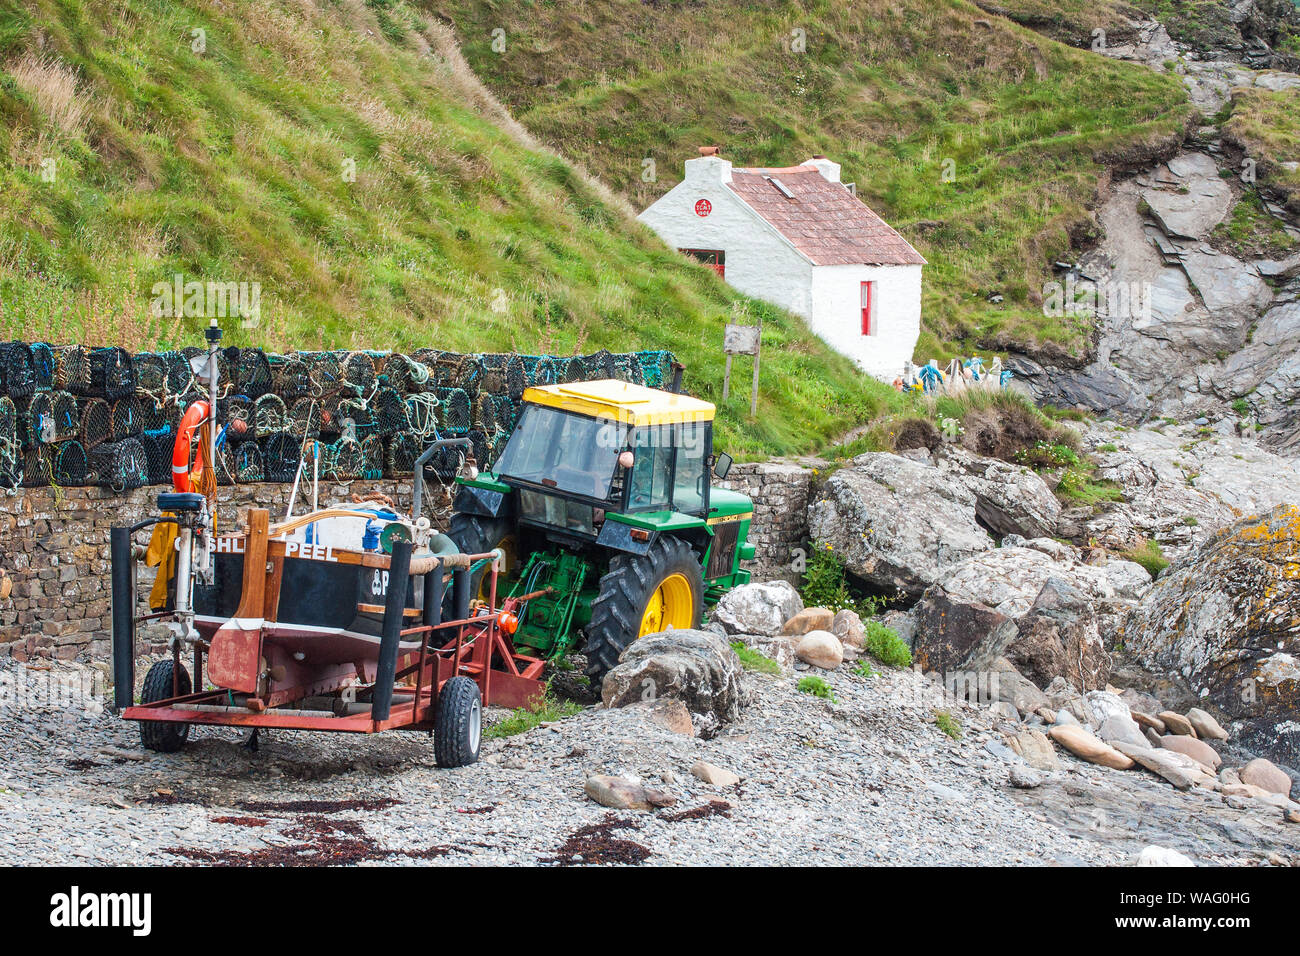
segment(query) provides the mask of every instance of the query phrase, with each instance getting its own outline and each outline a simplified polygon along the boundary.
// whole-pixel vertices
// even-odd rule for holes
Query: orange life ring
[[[191,471],[190,451],[194,432],[204,424],[209,415],[209,404],[204,401],[196,401],[188,407],[181,421],[173,449],[172,476],[174,488],[179,492],[190,492],[203,477],[202,454],[196,458],[197,470]]]

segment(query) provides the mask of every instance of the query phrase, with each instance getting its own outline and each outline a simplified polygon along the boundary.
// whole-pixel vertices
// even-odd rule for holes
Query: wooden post
[[[729,396],[729,386],[732,364],[732,355],[727,353],[725,359],[724,386],[722,397],[724,404]]]

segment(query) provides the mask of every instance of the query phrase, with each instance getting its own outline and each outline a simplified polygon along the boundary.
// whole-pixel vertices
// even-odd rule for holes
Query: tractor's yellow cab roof
[[[576,383],[531,387],[524,392],[523,401],[602,418],[610,418],[631,426],[639,426],[712,421],[715,415],[715,405],[684,395],[667,392],[617,380],[610,379]]]

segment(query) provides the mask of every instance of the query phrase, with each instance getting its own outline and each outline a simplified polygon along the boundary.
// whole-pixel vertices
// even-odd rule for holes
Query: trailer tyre
[[[593,603],[591,620],[585,629],[586,639],[587,674],[595,691],[599,694],[608,671],[617,665],[620,655],[633,641],[646,634],[673,628],[699,628],[703,610],[703,582],[699,558],[685,540],[662,534],[644,555],[619,554],[611,560],[608,572],[600,579],[598,596]]]
[[[482,734],[482,708],[479,687],[470,677],[458,676],[449,679],[441,689],[436,707],[434,733],[435,755],[438,767],[453,768],[474,764],[478,759]]]
[[[154,751],[167,753],[179,751],[187,740],[190,728],[188,723],[175,722],[139,721],[142,744],[145,748]],[[174,660],[166,659],[152,665],[146,675],[142,690],[142,703],[147,704],[165,700],[177,695],[173,688],[173,676]],[[176,688],[181,696],[192,692],[191,678],[182,664],[177,675]]]

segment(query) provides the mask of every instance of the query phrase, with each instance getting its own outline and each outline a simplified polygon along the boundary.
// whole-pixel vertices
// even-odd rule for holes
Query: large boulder
[[[912,611],[915,628],[912,650],[914,663],[924,671],[945,674],[955,670],[988,670],[1018,634],[1015,620],[983,604],[955,599],[941,586],[936,585],[928,589]]]
[[[1109,675],[1110,658],[1099,632],[1097,616],[1091,596],[1060,577],[1050,577],[1045,583],[1028,611],[1017,623],[1018,634],[1006,649],[1006,656],[1020,672],[1040,686],[1045,687],[1058,676],[1063,677],[1075,687],[1085,690],[1103,688]]]
[[[767,582],[747,584],[734,588],[721,598],[710,615],[710,622],[718,624],[730,634],[753,634],[771,637],[780,633],[785,623],[804,609],[802,599],[793,586],[784,580],[775,580]]]
[[[1300,764],[1300,725],[1293,719],[1300,706],[1300,505],[1282,505],[1263,515],[1243,519],[1216,533],[1192,554],[1170,567],[1128,616],[1124,630],[1125,648],[1148,668],[1177,672],[1200,694],[1232,720],[1234,741],[1282,763]]]
[[[1029,468],[1000,460],[981,456],[954,445],[946,445],[941,448],[938,467],[953,481],[963,484],[974,495],[976,516],[981,524],[999,536],[1013,534],[1031,538],[1054,535],[1062,510],[1059,501],[1039,475]]]
[[[994,542],[976,520],[976,496],[967,486],[933,465],[882,452],[861,455],[833,473],[808,505],[810,536],[816,547],[829,546],[845,559],[849,573],[878,588],[917,597],[929,586],[944,579],[949,569],[963,560],[993,547]]]
[[[690,712],[698,735],[705,738],[715,735],[721,726],[737,719],[747,699],[741,677],[743,672],[740,660],[726,638],[713,632],[687,629],[678,629],[645,636],[632,643],[622,654],[619,664],[608,672],[603,683],[602,698],[606,707],[619,707],[644,701],[671,698],[680,700]]]

